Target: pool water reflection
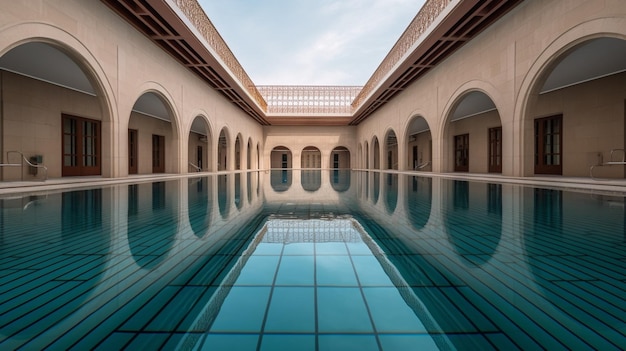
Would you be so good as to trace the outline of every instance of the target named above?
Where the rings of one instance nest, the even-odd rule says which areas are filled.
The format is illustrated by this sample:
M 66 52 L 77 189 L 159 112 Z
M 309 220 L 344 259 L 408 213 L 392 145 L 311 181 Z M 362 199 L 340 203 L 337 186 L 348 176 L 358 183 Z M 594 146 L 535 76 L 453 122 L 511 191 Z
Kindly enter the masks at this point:
M 399 349 L 621 349 L 626 341 L 626 212 L 624 196 L 587 193 L 396 174 L 318 170 L 224 174 L 151 183 L 127 184 L 75 191 L 0 198 L 0 349 L 203 349 L 254 350 L 307 349 Z

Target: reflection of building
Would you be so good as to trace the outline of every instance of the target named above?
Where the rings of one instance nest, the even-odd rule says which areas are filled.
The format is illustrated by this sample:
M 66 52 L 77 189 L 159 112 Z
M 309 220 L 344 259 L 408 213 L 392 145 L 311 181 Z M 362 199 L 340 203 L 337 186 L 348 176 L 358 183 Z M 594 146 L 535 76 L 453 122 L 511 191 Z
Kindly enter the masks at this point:
M 626 3 L 618 1 L 429 0 L 364 87 L 255 87 L 194 0 L 165 1 L 107 0 L 92 2 L 73 0 L 52 0 L 35 7 L 28 3 L 3 1 L 8 9 L 0 18 L 0 116 L 2 126 L 0 147 L 4 164 L 19 164 L 19 154 L 7 155 L 7 151 L 18 151 L 47 165 L 50 177 L 97 175 L 119 177 L 135 174 L 279 168 L 364 168 L 454 172 L 493 173 L 521 177 L 543 174 L 588 177 L 590 166 L 607 161 L 611 149 L 625 147 Z M 2 180 L 34 179 L 34 169 L 3 166 Z M 624 166 L 598 168 L 598 177 L 625 178 Z

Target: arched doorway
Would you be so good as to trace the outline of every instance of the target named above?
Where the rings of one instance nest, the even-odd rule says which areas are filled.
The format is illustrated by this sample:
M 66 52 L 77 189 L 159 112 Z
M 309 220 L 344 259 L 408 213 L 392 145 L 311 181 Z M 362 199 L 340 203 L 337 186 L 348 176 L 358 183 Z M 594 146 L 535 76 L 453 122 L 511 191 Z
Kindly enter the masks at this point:
M 241 134 L 238 134 L 235 141 L 235 156 L 234 154 L 235 160 L 235 170 L 241 170 L 242 160 L 242 141 Z
M 3 110 L 0 114 L 2 126 L 0 148 L 0 154 L 5 155 L 7 151 L 18 151 L 7 156 L 6 163 L 22 163 L 22 156 L 30 161 L 44 165 L 48 168 L 45 175 L 42 167 L 31 173 L 28 167 L 3 167 L 2 180 L 15 180 L 50 177 L 112 174 L 111 157 L 112 151 L 111 138 L 113 123 L 103 123 L 111 120 L 106 97 L 92 68 L 87 66 L 88 58 L 82 57 L 71 48 L 62 43 L 31 41 L 16 46 L 0 57 L 0 104 Z
M 375 136 L 372 141 L 372 146 L 373 168 L 376 169 L 380 169 L 380 146 L 378 140 L 379 139 Z
M 207 120 L 202 116 L 198 116 L 193 120 L 189 134 L 188 147 L 188 166 L 190 172 L 211 171 L 211 153 L 210 149 L 211 141 L 211 134 Z
M 333 149 L 330 155 L 330 168 L 335 169 L 349 169 L 351 166 L 351 158 L 350 151 L 346 147 L 342 146 L 338 146 Z
M 176 153 L 178 146 L 176 142 L 177 138 L 174 126 L 172 109 L 163 95 L 155 91 L 148 91 L 140 96 L 136 101 L 132 109 L 128 126 L 128 160 L 129 174 L 172 173 L 177 172 Z
M 484 91 L 472 90 L 460 96 L 454 105 L 446 120 L 444 139 L 448 146 L 448 161 L 447 168 L 455 172 L 492 173 L 502 173 L 502 127 L 500 116 L 492 99 Z
M 252 169 L 252 155 L 253 151 L 252 146 L 252 141 L 249 137 L 247 144 L 247 150 L 246 163 L 246 167 L 248 170 Z
M 419 116 L 413 116 L 408 125 L 405 138 L 407 145 L 406 151 L 407 159 L 407 169 L 419 171 L 432 171 L 432 138 L 429 125 L 423 117 Z
M 218 153 L 217 167 L 218 171 L 223 171 L 228 169 L 228 162 L 229 142 L 229 138 L 227 129 L 223 128 L 220 133 L 218 141 L 217 153 Z
M 587 40 L 578 40 L 563 47 L 548 48 L 557 53 L 543 62 L 539 62 L 543 70 L 538 72 L 530 90 L 522 127 L 524 134 L 524 175 L 541 174 L 552 174 L 576 177 L 589 177 L 590 167 L 610 161 L 612 149 L 624 149 L 626 142 L 625 126 L 626 122 L 624 85 L 626 87 L 626 40 L 612 37 L 595 37 Z M 626 174 L 625 166 L 617 166 L 594 167 L 594 175 L 599 177 L 614 178 L 624 178 Z M 616 159 L 622 160 L 621 152 Z
M 393 130 L 389 130 L 385 138 L 385 169 L 389 169 L 398 170 L 398 141 L 395 133 Z
M 301 157 L 301 169 L 313 168 L 317 169 L 321 168 L 321 154 L 320 150 L 316 147 L 312 146 L 307 146 L 302 150 Z
M 270 157 L 270 168 L 275 169 L 285 169 L 292 168 L 292 154 L 290 149 L 284 146 L 277 146 L 272 149 Z

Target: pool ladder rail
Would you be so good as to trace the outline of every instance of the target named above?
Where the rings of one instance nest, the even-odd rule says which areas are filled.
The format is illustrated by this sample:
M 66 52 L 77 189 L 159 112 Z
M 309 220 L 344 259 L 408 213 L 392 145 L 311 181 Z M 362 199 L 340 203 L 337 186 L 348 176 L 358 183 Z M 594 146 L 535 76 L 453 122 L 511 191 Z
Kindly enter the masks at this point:
M 36 169 L 44 169 L 44 176 L 43 181 L 46 181 L 48 176 L 48 170 L 46 166 L 42 164 L 37 164 L 33 163 L 26 158 L 22 152 L 18 151 L 7 151 L 7 162 L 10 158 L 10 154 L 19 154 L 21 157 L 21 163 L 0 163 L 0 167 L 21 167 L 22 169 L 21 176 L 21 180 L 24 181 L 24 175 L 23 168 L 25 164 Z M 35 171 L 35 176 L 37 173 Z
M 624 149 L 619 148 L 615 149 L 610 150 L 610 157 L 608 162 L 601 162 L 597 164 L 590 167 L 590 177 L 593 179 L 599 179 L 595 177 L 594 176 L 593 171 L 595 167 L 606 166 L 618 165 L 622 165 L 622 166 L 626 165 L 626 150 Z M 621 162 L 619 159 L 617 160 L 614 159 L 614 153 L 619 153 L 620 151 L 622 154 Z

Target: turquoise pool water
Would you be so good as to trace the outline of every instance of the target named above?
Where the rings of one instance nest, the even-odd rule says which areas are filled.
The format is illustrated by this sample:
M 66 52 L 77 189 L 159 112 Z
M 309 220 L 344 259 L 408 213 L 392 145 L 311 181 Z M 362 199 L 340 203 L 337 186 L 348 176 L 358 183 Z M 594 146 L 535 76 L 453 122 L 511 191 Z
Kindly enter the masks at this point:
M 0 200 L 0 349 L 78 349 L 315 350 L 441 350 L 620 349 L 626 345 L 626 210 L 623 196 L 382 173 L 309 170 L 230 174 L 7 197 Z

